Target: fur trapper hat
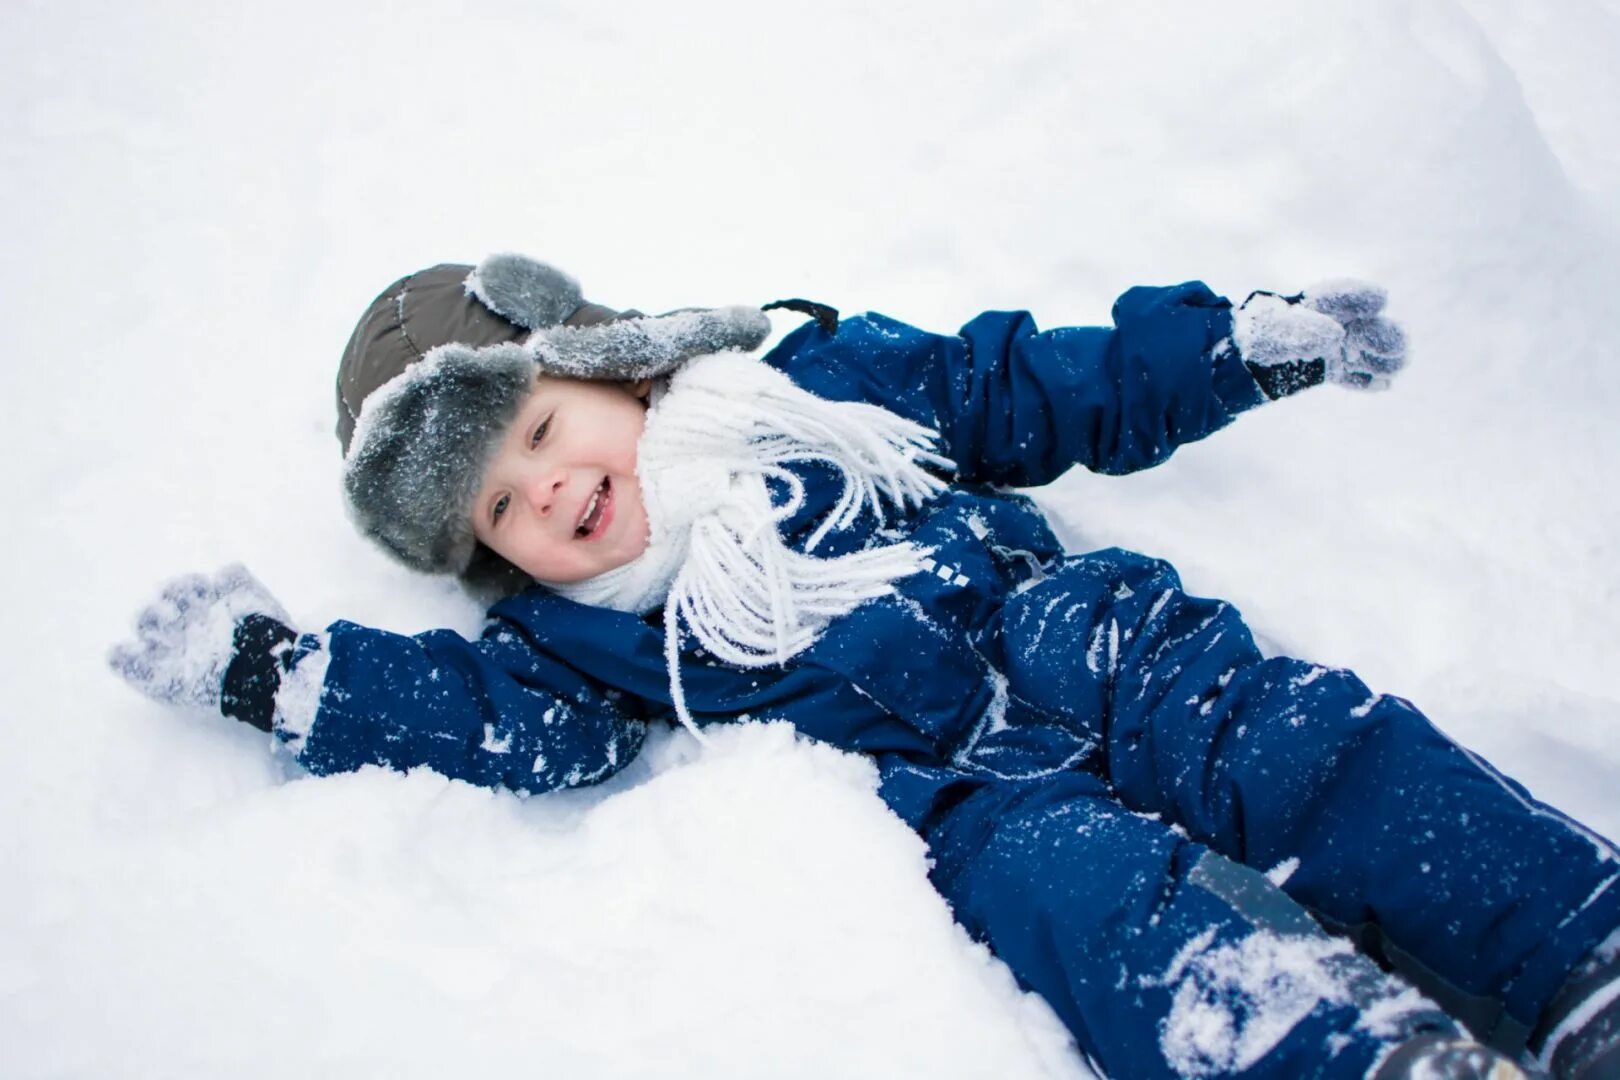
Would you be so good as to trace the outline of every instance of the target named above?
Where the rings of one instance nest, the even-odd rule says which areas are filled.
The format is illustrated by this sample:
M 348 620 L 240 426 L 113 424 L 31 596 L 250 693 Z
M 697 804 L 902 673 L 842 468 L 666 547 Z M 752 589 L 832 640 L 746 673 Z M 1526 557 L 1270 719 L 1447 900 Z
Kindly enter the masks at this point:
M 496 561 L 479 547 L 471 527 L 471 506 L 499 441 L 533 387 L 536 373 L 586 379 L 632 381 L 666 374 L 690 358 L 729 349 L 753 350 L 769 335 L 770 323 L 759 308 L 686 309 L 653 316 L 586 303 L 577 282 L 552 266 L 516 254 L 490 256 L 476 267 L 446 263 L 400 279 L 374 300 L 360 320 L 344 352 L 338 375 L 338 434 L 346 452 L 343 482 L 350 513 L 358 528 L 405 565 L 425 572 L 467 575 Z

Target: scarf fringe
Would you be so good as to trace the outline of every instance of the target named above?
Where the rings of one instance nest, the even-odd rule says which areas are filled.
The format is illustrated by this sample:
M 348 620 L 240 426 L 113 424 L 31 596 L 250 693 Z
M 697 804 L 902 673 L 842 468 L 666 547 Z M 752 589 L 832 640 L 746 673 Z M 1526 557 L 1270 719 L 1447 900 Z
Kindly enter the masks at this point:
M 812 553 L 831 533 L 848 529 L 869 511 L 881 529 L 887 522 L 885 502 L 902 513 L 931 499 L 947 485 L 928 468 L 951 472 L 955 464 L 936 452 L 937 432 L 875 405 L 819 399 L 755 358 L 722 352 L 690 361 L 656 391 L 638 453 L 638 471 L 650 526 L 648 551 L 627 566 L 557 591 L 583 602 L 643 613 L 664 604 L 665 656 L 673 704 L 680 722 L 705 742 L 689 712 L 680 679 L 680 631 L 683 623 L 702 648 L 721 661 L 745 668 L 783 664 L 815 643 L 828 623 L 866 601 L 894 592 L 894 581 L 918 572 L 929 550 L 901 541 L 825 559 Z M 837 472 L 843 484 L 839 499 L 796 551 L 784 542 L 778 529 L 805 505 L 805 484 L 788 466 L 820 462 Z M 778 481 L 787 493 L 782 503 L 772 502 L 768 480 Z

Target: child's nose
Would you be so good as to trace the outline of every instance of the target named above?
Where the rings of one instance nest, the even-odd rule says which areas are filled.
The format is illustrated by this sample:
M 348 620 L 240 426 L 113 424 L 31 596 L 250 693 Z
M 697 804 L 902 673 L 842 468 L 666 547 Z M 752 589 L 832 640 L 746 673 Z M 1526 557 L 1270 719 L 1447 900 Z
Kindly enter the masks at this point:
M 529 499 L 536 512 L 543 515 L 549 514 L 556 504 L 558 495 L 566 483 L 566 472 L 560 468 L 541 472 L 535 476 L 529 487 Z

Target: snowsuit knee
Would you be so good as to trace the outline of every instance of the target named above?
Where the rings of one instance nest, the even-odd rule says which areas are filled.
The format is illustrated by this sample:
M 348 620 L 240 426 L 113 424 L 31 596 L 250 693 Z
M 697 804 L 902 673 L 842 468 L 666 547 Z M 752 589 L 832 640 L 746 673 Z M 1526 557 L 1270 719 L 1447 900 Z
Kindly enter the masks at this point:
M 932 879 L 969 933 L 983 940 L 1052 1005 L 1105 1075 L 1139 1077 L 1233 1075 L 1362 1077 L 1394 1046 L 1420 1031 L 1447 1028 L 1449 1020 L 1417 992 L 1385 974 L 1344 939 L 1332 937 L 1260 873 L 1217 854 L 1154 816 L 1127 810 L 1099 779 L 1079 772 L 985 785 L 925 831 L 935 858 Z
M 1551 809 L 1442 735 L 1409 702 L 1372 693 L 1350 673 L 1285 658 L 1263 658 L 1231 605 L 1186 595 L 1168 564 L 1115 549 L 1066 559 L 1040 581 L 1008 598 L 994 635 L 1016 722 L 1060 725 L 1096 750 L 1069 764 L 1098 778 L 1102 797 L 1237 862 L 1271 872 L 1287 895 L 1333 928 L 1348 930 L 1484 1036 L 1511 1048 L 1521 1044 L 1544 1001 L 1620 915 L 1620 898 L 1610 889 L 1620 868 L 1608 843 Z M 1093 940 L 1116 933 L 1122 915 L 1089 897 L 1089 923 L 1068 912 L 1019 920 L 1004 913 L 1039 896 L 1081 892 L 1097 879 L 1096 866 L 1126 867 L 1131 860 L 1089 861 L 1057 855 L 1048 812 L 1025 844 L 988 845 L 980 855 L 940 855 L 947 884 L 964 877 L 977 882 L 960 901 L 945 883 L 942 893 L 993 916 L 1001 954 L 1018 952 L 1017 927 L 1039 925 L 1038 938 L 1062 925 L 1075 939 L 1052 951 L 1066 955 L 1117 955 L 1165 932 L 1158 912 L 1124 936 L 1127 946 Z M 978 801 L 1024 797 L 1029 779 L 988 785 L 1016 795 L 976 793 L 924 828 L 929 838 L 963 833 L 959 818 Z M 1186 888 L 1188 859 L 1164 861 L 1157 886 L 1167 898 Z M 966 862 L 979 857 L 1000 866 L 1023 856 L 1022 872 L 998 870 L 999 896 Z M 1342 1045 L 1361 1030 L 1341 1031 L 1319 1025 L 1323 1049 Z M 1054 880 L 1058 893 L 1015 892 L 1012 881 Z M 1005 766 L 995 733 L 977 756 Z M 1154 959 L 1135 953 L 1131 971 L 1153 971 Z M 1149 1065 L 1136 1058 L 1128 1071 L 1135 1076 Z M 1062 989 L 1047 989 L 1048 1000 L 1064 1000 Z M 1065 833 L 1064 849 L 1080 843 Z

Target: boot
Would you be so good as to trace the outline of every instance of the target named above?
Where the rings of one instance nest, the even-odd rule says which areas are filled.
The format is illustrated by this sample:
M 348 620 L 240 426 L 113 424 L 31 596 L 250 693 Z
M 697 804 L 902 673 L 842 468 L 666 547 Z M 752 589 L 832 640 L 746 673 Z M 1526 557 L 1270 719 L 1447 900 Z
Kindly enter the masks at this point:
M 1620 1080 L 1620 952 L 1586 961 L 1550 1003 L 1528 1045 L 1540 1063 L 1555 1080 Z
M 1431 1031 L 1419 1034 L 1401 1045 L 1374 1070 L 1368 1080 L 1531 1080 L 1531 1075 L 1499 1052 L 1462 1035 Z

